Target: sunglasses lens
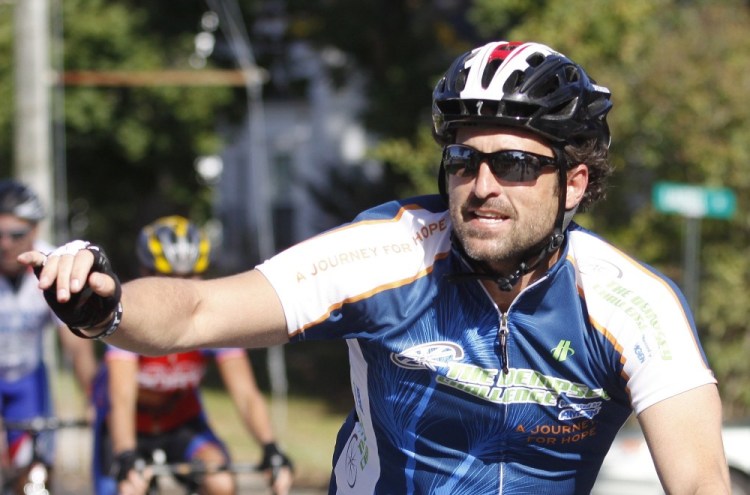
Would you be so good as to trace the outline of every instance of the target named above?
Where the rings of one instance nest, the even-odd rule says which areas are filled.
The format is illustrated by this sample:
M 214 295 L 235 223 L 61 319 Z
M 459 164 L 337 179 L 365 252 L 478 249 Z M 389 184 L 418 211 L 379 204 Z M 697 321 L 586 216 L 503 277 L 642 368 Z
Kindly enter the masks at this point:
M 8 238 L 14 241 L 19 241 L 28 235 L 30 229 L 25 230 L 9 231 L 0 231 L 0 238 Z
M 447 173 L 461 177 L 470 177 L 476 174 L 480 163 L 487 162 L 494 175 L 500 179 L 512 182 L 523 182 L 536 180 L 545 166 L 555 166 L 555 161 L 551 158 L 538 155 L 528 152 L 513 150 L 507 150 L 491 153 L 482 153 L 470 147 L 462 145 L 449 145 L 444 148 L 442 164 Z
M 476 151 L 470 148 L 463 146 L 450 145 L 445 148 L 442 162 L 443 166 L 448 174 L 455 175 L 462 177 L 475 173 L 477 168 L 475 165 L 476 157 Z
M 524 152 L 516 151 L 504 151 L 494 156 L 490 163 L 494 174 L 498 177 L 507 181 L 520 182 L 535 180 L 539 177 L 541 167 L 539 159 L 535 156 Z

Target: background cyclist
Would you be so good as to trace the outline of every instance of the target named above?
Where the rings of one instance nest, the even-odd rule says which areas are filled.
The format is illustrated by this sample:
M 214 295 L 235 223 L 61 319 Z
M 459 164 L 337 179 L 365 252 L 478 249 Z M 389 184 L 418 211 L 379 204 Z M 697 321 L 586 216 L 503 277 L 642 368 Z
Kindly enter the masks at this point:
M 35 417 L 55 415 L 45 359 L 45 332 L 56 327 L 60 329 L 59 336 L 63 349 L 72 361 L 76 378 L 82 389 L 87 393 L 97 367 L 91 342 L 76 338 L 50 310 L 38 286 L 38 281 L 30 268 L 18 262 L 17 258 L 20 253 L 32 249 L 49 252 L 53 247 L 38 239 L 39 224 L 45 217 L 45 211 L 37 195 L 26 185 L 11 179 L 0 180 L 0 350 L 0 413 L 4 420 L 27 420 Z M 8 450 L 3 456 L 15 467 L 27 466 L 31 460 L 32 452 L 31 437 L 27 432 L 7 431 L 6 439 Z M 46 451 L 45 460 L 51 467 L 54 451 L 53 433 L 44 431 L 39 437 Z
M 199 388 L 209 360 L 214 360 L 245 427 L 263 451 L 262 463 L 269 478 L 271 462 L 278 462 L 281 468 L 274 481 L 274 493 L 287 494 L 293 480 L 289 460 L 277 447 L 265 401 L 257 386 L 245 349 L 231 348 L 187 352 L 150 357 L 108 346 L 104 356 L 104 365 L 96 380 L 94 394 L 97 411 L 94 468 L 96 495 L 107 495 L 117 493 L 117 481 L 121 482 L 121 493 L 135 491 L 128 480 L 137 458 L 149 459 L 157 447 L 166 453 L 168 463 L 201 460 L 207 464 L 218 465 L 229 461 L 228 451 L 209 424 L 199 393 Z M 208 269 L 210 254 L 209 241 L 205 233 L 183 216 L 161 217 L 142 229 L 137 242 L 136 251 L 142 274 L 170 277 L 199 277 Z M 227 472 L 204 476 L 200 481 L 201 493 L 216 495 L 235 493 L 237 488 L 232 474 Z

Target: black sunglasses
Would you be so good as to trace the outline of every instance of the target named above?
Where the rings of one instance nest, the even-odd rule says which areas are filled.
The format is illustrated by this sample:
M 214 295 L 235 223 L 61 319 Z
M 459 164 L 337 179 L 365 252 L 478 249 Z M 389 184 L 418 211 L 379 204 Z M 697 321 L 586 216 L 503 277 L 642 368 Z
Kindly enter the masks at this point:
M 484 153 L 466 145 L 452 144 L 444 147 L 442 158 L 442 165 L 448 174 L 469 178 L 476 175 L 482 162 L 487 163 L 494 175 L 499 179 L 514 182 L 523 182 L 536 180 L 541 174 L 543 167 L 557 167 L 557 159 L 519 150 L 505 150 L 489 153 Z
M 0 231 L 0 239 L 5 238 L 9 238 L 13 241 L 19 241 L 25 237 L 31 232 L 32 228 L 29 228 L 21 230 Z

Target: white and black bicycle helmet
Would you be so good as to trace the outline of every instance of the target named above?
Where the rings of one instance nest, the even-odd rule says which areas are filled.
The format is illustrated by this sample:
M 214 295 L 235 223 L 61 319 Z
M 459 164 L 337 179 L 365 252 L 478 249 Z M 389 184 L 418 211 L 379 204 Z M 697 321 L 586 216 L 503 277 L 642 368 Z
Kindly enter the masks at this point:
M 142 228 L 138 238 L 136 251 L 139 261 L 144 268 L 156 274 L 166 275 L 187 276 L 196 275 L 205 272 L 209 264 L 210 250 L 210 243 L 206 234 L 194 224 L 187 219 L 181 216 L 174 215 L 160 218 Z
M 45 218 L 45 211 L 37 195 L 27 186 L 13 179 L 4 179 L 0 181 L 0 213 L 10 214 L 33 223 L 37 223 Z
M 608 146 L 610 137 L 606 116 L 612 105 L 609 90 L 596 84 L 581 67 L 563 55 L 542 44 L 534 43 L 496 41 L 462 54 L 453 63 L 434 88 L 432 110 L 435 138 L 442 144 L 452 143 L 456 127 L 470 125 L 511 126 L 529 130 L 559 144 L 569 143 L 593 138 Z

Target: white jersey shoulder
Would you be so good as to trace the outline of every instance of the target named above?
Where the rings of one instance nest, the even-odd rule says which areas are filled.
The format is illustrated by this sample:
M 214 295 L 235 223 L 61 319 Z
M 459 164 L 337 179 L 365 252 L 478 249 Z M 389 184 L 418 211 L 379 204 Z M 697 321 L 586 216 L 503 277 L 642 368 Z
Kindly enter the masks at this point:
M 694 331 L 689 310 L 680 292 L 664 275 L 630 257 L 599 238 L 583 231 L 571 231 L 568 259 L 576 266 L 577 287 L 585 302 L 592 325 L 611 342 L 621 355 L 632 403 L 636 413 L 665 398 L 706 383 L 716 383 L 706 363 Z M 668 379 L 664 377 L 679 377 L 679 379 Z
M 436 260 L 446 256 L 450 250 L 450 224 L 447 211 L 433 212 L 414 206 L 404 205 L 392 217 L 357 221 L 314 237 L 275 256 L 258 267 L 274 287 L 283 302 L 289 333 L 293 334 L 304 330 L 307 326 L 326 319 L 332 311 L 341 305 L 370 297 L 378 292 L 410 283 L 429 272 Z

